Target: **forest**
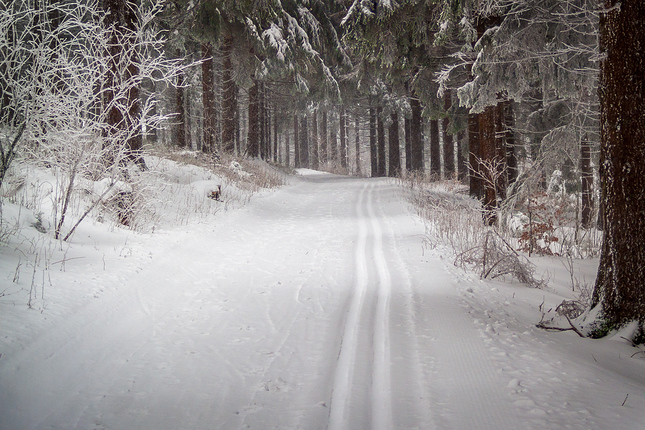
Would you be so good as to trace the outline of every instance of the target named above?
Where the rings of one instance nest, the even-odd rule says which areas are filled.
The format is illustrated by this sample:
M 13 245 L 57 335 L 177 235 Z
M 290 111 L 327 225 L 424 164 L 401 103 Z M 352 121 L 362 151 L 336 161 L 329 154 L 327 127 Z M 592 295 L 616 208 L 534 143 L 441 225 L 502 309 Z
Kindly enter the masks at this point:
M 130 181 L 130 169 L 146 170 L 146 154 L 187 150 L 211 164 L 242 158 L 259 159 L 283 168 L 304 168 L 365 177 L 393 177 L 414 185 L 443 180 L 463 184 L 468 195 L 481 203 L 481 225 L 508 233 L 521 217 L 523 253 L 554 254 L 555 229 L 564 225 L 570 234 L 558 252 L 579 258 L 601 254 L 598 278 L 588 306 L 597 310 L 589 336 L 601 337 L 618 328 L 634 323 L 632 342 L 645 343 L 645 95 L 645 5 L 639 0 L 179 0 L 0 0 L 0 182 L 3 201 L 16 185 L 10 181 L 12 163 L 29 160 L 52 169 L 61 177 L 54 238 L 67 241 L 75 229 L 64 228 L 70 197 L 82 180 L 106 181 L 102 198 Z M 583 244 L 595 232 L 602 232 L 602 244 L 589 248 Z

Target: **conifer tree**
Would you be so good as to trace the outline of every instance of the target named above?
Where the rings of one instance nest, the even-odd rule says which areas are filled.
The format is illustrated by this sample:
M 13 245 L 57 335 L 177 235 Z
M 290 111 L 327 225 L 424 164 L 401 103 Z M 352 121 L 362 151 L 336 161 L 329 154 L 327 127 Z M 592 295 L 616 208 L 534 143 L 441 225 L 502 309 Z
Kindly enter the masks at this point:
M 632 338 L 635 343 L 645 343 L 645 251 L 645 200 L 643 193 L 645 181 L 645 61 L 642 36 L 645 32 L 645 3 L 639 0 L 606 0 L 600 16 L 600 48 L 603 55 L 600 68 L 599 96 L 601 111 L 601 187 L 604 206 L 603 214 L 604 234 L 600 263 L 591 306 L 600 308 L 600 316 L 591 335 L 599 337 L 632 322 L 636 323 Z

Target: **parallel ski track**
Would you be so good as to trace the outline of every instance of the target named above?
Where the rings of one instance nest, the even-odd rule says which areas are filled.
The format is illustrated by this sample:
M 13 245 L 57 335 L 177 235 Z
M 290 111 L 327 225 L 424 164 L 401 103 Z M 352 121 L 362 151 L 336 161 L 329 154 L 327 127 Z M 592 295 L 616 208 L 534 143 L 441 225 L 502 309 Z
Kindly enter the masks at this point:
M 374 184 L 366 184 L 360 191 L 356 205 L 358 224 L 358 234 L 354 258 L 356 270 L 354 289 L 343 332 L 334 380 L 328 426 L 329 430 L 349 429 L 350 417 L 348 411 L 351 400 L 350 396 L 352 389 L 358 342 L 359 327 L 369 283 L 367 242 L 370 226 L 373 239 L 373 252 L 372 256 L 378 279 L 376 307 L 372 330 L 373 359 L 372 364 L 370 400 L 372 430 L 393 429 L 390 370 L 389 325 L 389 306 L 391 291 L 391 277 L 383 249 L 382 228 L 373 208 L 373 200 Z

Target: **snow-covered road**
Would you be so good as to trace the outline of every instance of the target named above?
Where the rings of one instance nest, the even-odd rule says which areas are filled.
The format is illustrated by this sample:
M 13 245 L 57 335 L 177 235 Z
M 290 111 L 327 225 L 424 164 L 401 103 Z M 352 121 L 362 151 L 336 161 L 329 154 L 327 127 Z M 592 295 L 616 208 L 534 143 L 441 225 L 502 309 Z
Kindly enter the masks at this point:
M 52 303 L 46 327 L 18 340 L 0 358 L 0 429 L 6 429 L 379 429 L 462 429 L 633 428 L 645 406 L 645 381 L 629 381 L 565 350 L 565 344 L 587 341 L 570 337 L 552 344 L 554 335 L 541 332 L 487 302 L 496 294 L 486 285 L 450 267 L 439 251 L 423 248 L 424 226 L 410 211 L 401 190 L 394 182 L 310 174 L 275 192 L 259 196 L 243 208 L 218 214 L 214 223 L 197 223 L 148 235 L 137 235 L 101 258 L 78 260 L 56 275 L 53 282 L 63 290 L 65 282 L 88 291 L 87 297 L 64 304 Z M 631 405 L 620 405 L 624 397 L 611 399 L 623 383 Z M 593 409 L 613 400 L 601 412 Z M 640 361 L 628 369 L 644 369 Z M 603 360 L 602 350 L 593 360 Z

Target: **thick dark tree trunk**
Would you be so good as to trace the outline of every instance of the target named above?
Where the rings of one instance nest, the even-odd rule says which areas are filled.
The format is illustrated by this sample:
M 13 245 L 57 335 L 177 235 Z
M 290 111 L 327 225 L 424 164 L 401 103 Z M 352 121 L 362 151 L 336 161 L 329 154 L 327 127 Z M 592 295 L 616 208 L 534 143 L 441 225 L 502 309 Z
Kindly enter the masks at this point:
M 405 161 L 406 171 L 410 172 L 411 168 L 411 120 L 407 116 L 404 120 L 405 148 Z
M 346 125 L 347 120 L 345 107 L 341 105 L 340 110 L 340 122 L 340 165 L 343 169 L 347 169 L 347 123 Z
M 203 136 L 202 151 L 208 153 L 215 150 L 214 146 L 216 141 L 215 134 L 215 98 L 214 89 L 213 66 L 213 50 L 210 43 L 202 43 L 201 47 L 202 53 L 202 92 L 203 114 Z
M 446 116 L 443 120 L 442 127 L 443 125 L 443 145 L 444 167 L 444 174 L 447 179 L 453 179 L 455 176 L 454 149 L 454 144 L 453 135 L 449 132 L 450 120 L 449 122 L 448 112 L 451 108 L 452 104 L 451 96 L 451 91 L 447 90 L 444 95 L 444 108 L 446 112 Z
M 439 128 L 439 124 L 438 120 L 430 120 L 430 173 L 433 179 L 437 180 L 441 178 L 441 172 L 440 149 Z
M 237 86 L 234 81 L 233 76 L 233 67 L 232 60 L 233 44 L 234 40 L 232 36 L 228 35 L 224 37 L 222 47 L 222 98 L 222 152 L 228 154 L 233 154 L 235 149 L 235 136 L 237 100 Z
M 256 158 L 260 156 L 260 124 L 259 91 L 259 84 L 257 80 L 253 79 L 253 84 L 249 90 L 248 115 L 248 126 L 247 149 L 247 156 Z
M 401 171 L 399 140 L 399 122 L 397 112 L 392 112 L 391 117 L 392 122 L 389 128 L 389 163 L 388 176 L 392 177 L 396 177 L 400 175 Z
M 600 51 L 607 56 L 601 60 L 599 90 L 601 135 L 600 166 L 600 181 L 603 205 L 604 236 L 598 274 L 592 301 L 592 307 L 601 305 L 603 322 L 592 335 L 603 336 L 612 330 L 634 321 L 638 321 L 639 329 L 634 340 L 637 344 L 645 342 L 645 251 L 645 168 L 645 57 L 643 53 L 643 36 L 645 32 L 645 3 L 641 0 L 605 0 L 604 5 L 609 11 L 600 13 Z
M 370 104 L 369 112 L 370 118 L 370 133 L 369 137 L 370 149 L 370 160 L 371 170 L 370 177 L 377 177 L 378 168 L 377 147 L 377 136 L 376 125 L 377 121 L 376 116 L 376 109 Z
M 385 135 L 383 119 L 383 110 L 381 106 L 377 106 L 377 146 L 378 144 L 377 153 L 377 158 L 378 162 L 377 167 L 377 176 L 382 177 L 386 176 L 386 166 Z
M 581 223 L 584 229 L 592 228 L 593 222 L 592 215 L 593 213 L 593 192 L 592 188 L 593 180 L 593 173 L 591 163 L 591 146 L 586 134 L 581 141 L 580 146 L 580 160 L 581 182 Z
M 478 174 L 482 177 L 483 193 L 484 220 L 489 225 L 493 225 L 497 222 L 496 205 L 496 185 L 495 171 L 490 163 L 494 161 L 496 153 L 496 139 L 495 135 L 496 127 L 496 110 L 495 106 L 489 106 L 479 115 L 480 147 L 480 162 Z
M 312 117 L 312 139 L 310 147 L 310 159 L 311 168 L 315 170 L 319 170 L 319 157 L 318 150 L 319 145 L 318 122 L 317 109 L 314 109 Z
M 421 115 L 422 111 L 419 99 L 413 96 L 410 99 L 411 110 L 412 112 L 410 128 L 411 161 L 410 166 L 411 171 L 423 173 L 424 167 L 424 154 L 422 134 L 422 119 Z

